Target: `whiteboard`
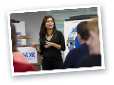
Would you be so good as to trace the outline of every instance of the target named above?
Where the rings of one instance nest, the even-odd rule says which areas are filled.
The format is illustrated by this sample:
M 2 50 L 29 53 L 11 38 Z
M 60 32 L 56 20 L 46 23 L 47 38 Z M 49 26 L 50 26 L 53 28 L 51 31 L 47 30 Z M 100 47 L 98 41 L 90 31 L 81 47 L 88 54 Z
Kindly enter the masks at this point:
M 18 22 L 20 23 L 14 23 L 15 27 L 16 27 L 16 31 L 17 35 L 26 35 L 25 28 L 25 22 L 23 21 Z M 17 39 L 17 44 L 24 45 L 26 45 L 26 39 L 19 39 L 18 41 Z

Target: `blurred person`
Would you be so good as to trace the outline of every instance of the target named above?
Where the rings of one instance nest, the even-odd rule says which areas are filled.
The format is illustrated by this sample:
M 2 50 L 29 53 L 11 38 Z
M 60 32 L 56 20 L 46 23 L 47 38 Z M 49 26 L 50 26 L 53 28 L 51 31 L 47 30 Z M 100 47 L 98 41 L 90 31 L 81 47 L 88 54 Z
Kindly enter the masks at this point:
M 18 51 L 16 45 L 17 38 L 16 37 L 16 31 L 15 27 L 13 23 L 10 23 L 11 29 L 11 35 L 12 45 L 13 59 L 14 72 L 20 72 L 33 71 L 37 71 L 38 70 L 37 67 L 36 67 L 28 62 L 23 54 Z
M 41 26 L 40 33 L 40 52 L 41 50 L 40 54 L 43 56 L 43 60 L 42 64 L 43 70 L 49 70 L 58 69 L 62 69 L 63 67 L 63 61 L 61 51 L 64 51 L 65 49 L 65 43 L 63 34 L 59 31 L 57 30 L 56 29 L 55 21 L 53 17 L 51 16 L 44 16 Z
M 67 68 L 75 68 L 84 67 L 99 66 L 101 65 L 101 56 L 97 55 L 91 55 L 90 52 L 90 47 L 88 46 L 91 46 L 87 44 L 89 43 L 87 43 L 91 35 L 89 28 L 89 23 L 88 25 L 89 22 L 88 21 L 84 21 L 84 22 L 79 23 L 77 27 L 77 31 L 78 35 L 77 35 L 79 39 L 80 43 L 80 48 L 75 48 L 69 52 L 67 56 L 66 57 L 64 64 L 64 67 Z
M 86 26 L 87 24 L 86 20 L 85 22 L 82 22 L 78 24 L 77 29 L 77 35 L 79 39 L 80 43 L 80 47 L 79 48 L 75 48 L 71 50 L 70 51 L 67 55 L 64 63 L 64 67 L 67 68 L 76 68 L 80 67 L 80 65 L 83 61 L 83 60 L 89 56 L 89 49 L 87 44 L 86 43 L 86 42 L 88 39 L 90 35 L 88 30 Z
M 89 66 L 101 66 L 101 58 L 100 45 L 99 34 L 98 23 L 98 19 L 96 18 L 95 17 L 92 21 L 88 21 L 87 26 L 90 33 L 90 36 L 87 42 L 86 42 L 89 48 L 89 54 L 90 56 L 82 63 Z

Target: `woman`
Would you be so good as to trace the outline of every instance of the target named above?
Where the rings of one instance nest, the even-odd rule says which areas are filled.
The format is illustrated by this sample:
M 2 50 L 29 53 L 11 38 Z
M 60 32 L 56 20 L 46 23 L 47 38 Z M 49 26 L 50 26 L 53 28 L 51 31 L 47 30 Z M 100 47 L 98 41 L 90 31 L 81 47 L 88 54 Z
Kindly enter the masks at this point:
M 63 68 L 63 62 L 61 54 L 62 53 L 60 52 L 65 50 L 65 43 L 63 34 L 59 31 L 56 30 L 56 27 L 54 18 L 51 16 L 45 16 L 43 19 L 41 26 L 40 33 L 40 47 L 41 53 L 43 56 L 43 64 L 42 62 L 43 70 L 61 69 Z
M 16 36 L 16 32 L 14 24 L 11 23 L 10 25 L 11 27 L 11 33 L 12 45 L 13 59 L 14 72 L 21 72 L 32 71 L 36 71 L 39 69 L 37 68 L 33 65 L 28 62 L 22 53 L 18 52 L 16 45 L 16 40 L 17 42 Z

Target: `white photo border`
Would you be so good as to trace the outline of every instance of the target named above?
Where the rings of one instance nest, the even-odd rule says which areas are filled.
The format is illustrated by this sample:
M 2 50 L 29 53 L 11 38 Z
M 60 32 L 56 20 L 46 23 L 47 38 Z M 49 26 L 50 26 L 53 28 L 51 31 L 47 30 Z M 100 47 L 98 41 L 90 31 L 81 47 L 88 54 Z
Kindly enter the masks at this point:
M 102 31 L 101 16 L 101 10 L 99 5 L 88 5 L 90 6 L 86 5 L 82 5 L 84 6 L 76 6 L 64 7 L 60 7 L 46 8 L 34 9 L 30 10 L 32 9 L 24 10 L 26 9 L 22 10 L 16 10 L 10 11 L 6 14 L 8 14 L 8 24 L 9 38 L 10 52 L 11 62 L 10 60 L 11 64 L 11 72 L 12 76 L 17 76 L 26 75 L 43 74 L 56 73 L 67 72 L 82 71 L 96 70 L 100 70 L 105 69 L 104 55 L 103 48 L 103 38 L 102 34 L 103 36 L 102 32 L 104 31 Z M 101 61 L 102 62 L 101 66 L 88 67 L 74 68 L 76 69 L 72 68 L 64 69 L 60 70 L 62 69 L 58 70 L 53 70 L 49 71 L 51 70 L 46 71 L 40 70 L 42 71 L 35 71 L 29 72 L 31 71 L 27 72 L 16 72 L 18 73 L 14 72 L 13 62 L 12 47 L 11 35 L 10 20 L 10 14 L 14 13 L 18 13 L 31 12 L 45 11 L 58 10 L 71 9 L 86 8 L 90 8 L 92 7 L 96 7 L 97 9 L 98 18 L 99 30 L 100 34 L 99 32 L 100 45 L 101 57 L 102 58 Z

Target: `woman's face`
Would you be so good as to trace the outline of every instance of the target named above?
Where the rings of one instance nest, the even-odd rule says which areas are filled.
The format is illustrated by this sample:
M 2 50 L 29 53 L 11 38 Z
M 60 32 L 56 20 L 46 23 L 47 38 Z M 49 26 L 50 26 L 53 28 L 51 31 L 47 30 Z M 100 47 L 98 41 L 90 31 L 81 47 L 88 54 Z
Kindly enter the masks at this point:
M 54 25 L 54 22 L 52 18 L 48 18 L 45 24 L 46 28 L 49 29 L 53 29 Z

